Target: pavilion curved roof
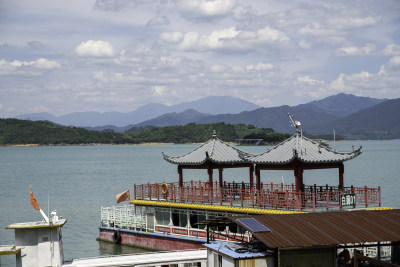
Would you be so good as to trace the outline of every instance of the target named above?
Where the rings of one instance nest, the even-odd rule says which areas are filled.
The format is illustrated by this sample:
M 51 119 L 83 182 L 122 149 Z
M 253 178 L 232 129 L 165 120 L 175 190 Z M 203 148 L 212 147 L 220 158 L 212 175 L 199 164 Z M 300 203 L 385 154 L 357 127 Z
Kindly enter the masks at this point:
M 174 164 L 185 165 L 201 165 L 208 161 L 218 164 L 233 164 L 248 163 L 248 161 L 242 157 L 246 156 L 251 155 L 238 149 L 224 142 L 217 138 L 215 134 L 213 134 L 213 138 L 209 140 L 200 146 L 193 150 L 183 155 L 179 156 L 170 156 L 163 153 L 164 159 L 169 162 Z
M 296 159 L 303 163 L 314 164 L 339 163 L 354 158 L 362 153 L 362 149 L 361 145 L 358 149 L 351 152 L 337 152 L 326 146 L 320 144 L 320 143 L 306 137 L 302 136 L 301 132 L 297 131 L 294 135 L 281 143 L 263 153 L 255 155 L 242 155 L 243 158 L 254 164 L 277 165 L 282 165 L 287 164 Z

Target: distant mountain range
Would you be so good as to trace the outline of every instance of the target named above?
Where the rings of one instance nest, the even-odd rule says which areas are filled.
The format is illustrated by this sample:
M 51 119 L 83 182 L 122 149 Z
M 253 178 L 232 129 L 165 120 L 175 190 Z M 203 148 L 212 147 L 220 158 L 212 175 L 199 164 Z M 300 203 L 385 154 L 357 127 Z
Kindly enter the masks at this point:
M 82 126 L 87 125 L 94 125 L 98 127 L 84 127 L 93 130 L 101 130 L 110 129 L 117 132 L 123 132 L 133 127 L 154 126 L 165 126 L 184 125 L 189 123 L 204 124 L 222 122 L 233 124 L 250 124 L 266 128 L 273 128 L 276 132 L 292 133 L 293 129 L 290 125 L 287 113 L 293 114 L 296 120 L 300 121 L 304 130 L 311 134 L 321 134 L 332 133 L 334 128 L 337 134 L 341 135 L 348 139 L 387 139 L 400 138 L 400 99 L 389 100 L 355 96 L 348 94 L 337 94 L 318 101 L 314 101 L 296 106 L 283 106 L 267 108 L 263 108 L 246 101 L 229 97 L 210 97 L 169 107 L 161 104 L 149 104 L 129 113 L 111 112 L 107 113 L 85 112 L 68 114 L 60 117 L 56 117 L 49 114 L 30 114 L 18 117 L 20 119 L 34 119 L 46 115 L 43 119 L 66 125 Z M 140 122 L 124 124 L 123 123 L 139 121 Z M 63 120 L 70 123 L 62 123 Z M 125 127 L 117 127 L 122 124 Z M 99 124 L 100 120 L 104 124 Z
M 126 113 L 116 112 L 107 112 L 103 113 L 97 112 L 77 112 L 64 115 L 57 117 L 48 113 L 37 113 L 21 115 L 16 117 L 17 119 L 30 120 L 46 120 L 63 125 L 69 126 L 86 127 L 94 127 L 108 125 L 123 127 L 130 125 L 137 124 L 147 120 L 153 119 L 167 113 L 178 113 L 189 109 L 193 109 L 201 113 L 214 114 L 221 114 L 228 113 L 233 114 L 256 109 L 261 107 L 250 102 L 228 96 L 212 96 L 189 102 L 185 102 L 177 105 L 168 106 L 161 104 L 151 103 L 143 106 L 134 111 Z
M 396 99 L 389 100 L 351 114 L 347 116 L 336 120 L 330 123 L 327 123 L 311 127 L 309 132 L 318 133 L 330 133 L 334 127 L 336 132 L 348 139 L 400 139 L 400 98 Z

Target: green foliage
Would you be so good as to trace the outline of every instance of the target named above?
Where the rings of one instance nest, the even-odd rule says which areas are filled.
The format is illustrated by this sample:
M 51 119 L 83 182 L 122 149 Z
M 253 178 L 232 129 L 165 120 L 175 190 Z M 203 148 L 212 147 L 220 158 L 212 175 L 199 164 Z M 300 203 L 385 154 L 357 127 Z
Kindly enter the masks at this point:
M 285 134 L 272 132 L 262 132 L 260 133 L 252 133 L 248 135 L 244 136 L 244 139 L 263 139 L 264 142 L 270 144 L 278 143 L 281 142 L 290 137 L 290 135 L 289 134 Z
M 215 130 L 219 139 L 228 142 L 233 142 L 237 139 L 242 139 L 245 135 L 264 135 L 267 142 L 277 142 L 289 137 L 289 135 L 276 133 L 270 128 L 260 128 L 250 125 L 234 125 L 222 123 L 204 124 L 199 124 L 191 123 L 184 126 L 152 127 L 137 127 L 129 130 L 122 134 L 113 132 L 112 130 L 96 131 L 92 131 L 81 128 L 61 126 L 45 121 L 35 121 L 11 119 L 0 119 L 0 145 L 33 144 L 45 145 L 70 144 L 91 144 L 95 143 L 106 144 L 133 144 L 157 142 L 162 143 L 199 143 L 204 142 L 212 138 L 213 129 Z
M 206 124 L 198 124 L 191 123 L 184 126 L 175 126 L 159 127 L 155 127 L 147 131 L 142 132 L 137 134 L 133 134 L 132 137 L 136 143 L 156 142 L 175 143 L 191 143 L 204 142 L 210 139 L 212 135 L 213 130 L 216 130 L 217 135 L 219 139 L 229 142 L 229 141 L 233 141 L 238 138 L 236 132 L 235 125 L 229 125 L 224 123 Z M 134 129 L 130 129 L 129 132 L 135 131 Z
M 82 128 L 59 126 L 49 122 L 43 121 L 34 121 L 11 119 L 0 119 L 0 145 L 27 144 L 37 144 L 41 145 L 60 144 L 79 144 L 102 143 L 113 144 L 132 143 L 132 137 L 121 134 L 108 131 L 102 132 L 90 131 Z

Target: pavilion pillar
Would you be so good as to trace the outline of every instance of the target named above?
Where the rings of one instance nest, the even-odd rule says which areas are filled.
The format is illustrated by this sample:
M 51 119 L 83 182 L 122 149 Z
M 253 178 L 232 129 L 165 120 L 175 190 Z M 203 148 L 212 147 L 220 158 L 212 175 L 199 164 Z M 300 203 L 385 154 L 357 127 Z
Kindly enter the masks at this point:
M 219 168 L 219 187 L 222 188 L 223 184 L 223 168 Z
M 302 192 L 304 191 L 303 184 L 303 168 L 302 168 L 298 166 L 297 165 L 294 169 L 295 181 L 296 188 L 296 192 Z
M 213 180 L 213 170 L 211 166 L 209 166 L 208 169 L 209 180 L 208 183 L 209 181 L 209 186 L 213 187 L 212 186 Z
M 253 182 L 254 178 L 254 167 L 252 164 L 249 169 L 249 176 L 250 182 L 249 180 L 250 185 L 250 189 L 253 189 L 254 185 L 254 180 Z
M 344 187 L 344 166 L 342 162 L 339 166 L 339 190 L 343 191 Z
M 182 166 L 180 165 L 178 166 L 179 182 L 179 187 L 183 187 L 183 175 Z
M 261 182 L 260 173 L 260 169 L 257 165 L 256 168 L 256 172 L 255 170 L 256 174 L 256 189 L 259 190 L 261 189 Z

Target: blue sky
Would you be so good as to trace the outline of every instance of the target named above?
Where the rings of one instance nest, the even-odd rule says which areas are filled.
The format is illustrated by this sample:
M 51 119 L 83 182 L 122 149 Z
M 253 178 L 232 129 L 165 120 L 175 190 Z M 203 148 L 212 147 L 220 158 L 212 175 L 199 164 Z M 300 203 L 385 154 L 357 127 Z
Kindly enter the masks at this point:
M 400 1 L 394 0 L 367 1 L 345 1 L 229 0 L 201 1 L 197 0 L 109 0 L 87 1 L 0 0 L 0 117 L 11 117 L 25 113 L 47 112 L 57 115 L 80 111 L 111 111 L 130 112 L 147 103 L 161 103 L 170 105 L 214 95 L 228 95 L 250 101 L 264 107 L 301 104 L 342 92 L 362 96 L 378 98 L 400 98 Z

